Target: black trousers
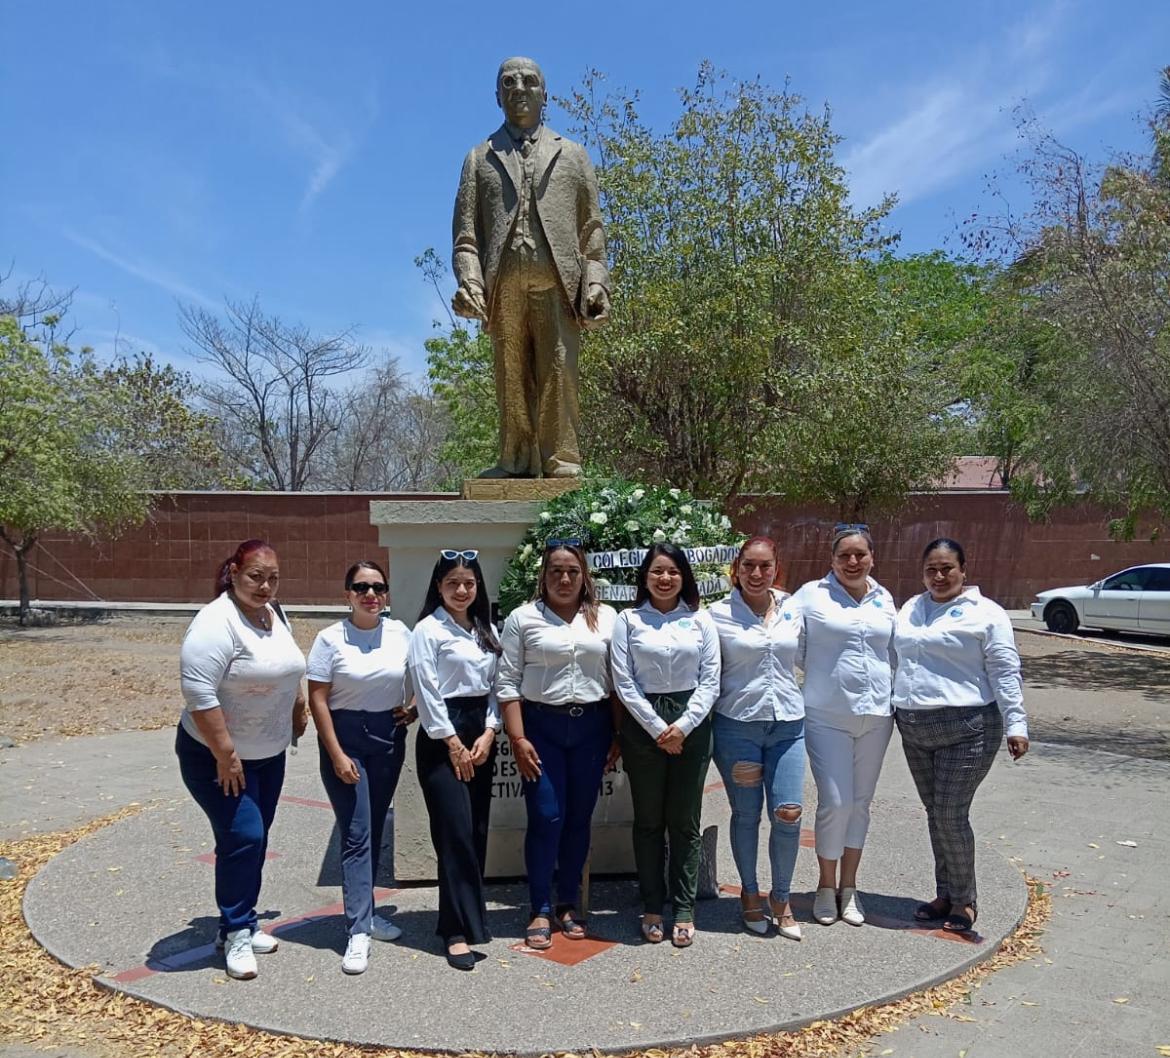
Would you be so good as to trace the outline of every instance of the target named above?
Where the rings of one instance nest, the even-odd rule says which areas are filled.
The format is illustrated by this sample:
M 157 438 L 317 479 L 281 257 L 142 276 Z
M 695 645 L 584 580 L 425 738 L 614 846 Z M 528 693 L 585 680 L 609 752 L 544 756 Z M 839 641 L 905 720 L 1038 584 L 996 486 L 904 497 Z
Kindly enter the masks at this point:
M 492 940 L 487 925 L 483 882 L 492 791 L 495 744 L 484 764 L 476 767 L 474 777 L 466 783 L 458 778 L 451 766 L 445 741 L 433 739 L 420 729 L 416 742 L 416 768 L 429 816 L 430 832 L 437 859 L 439 910 L 436 932 L 447 945 L 460 936 L 469 944 L 482 944 Z M 449 717 L 461 742 L 469 748 L 484 731 L 487 698 L 446 699 Z

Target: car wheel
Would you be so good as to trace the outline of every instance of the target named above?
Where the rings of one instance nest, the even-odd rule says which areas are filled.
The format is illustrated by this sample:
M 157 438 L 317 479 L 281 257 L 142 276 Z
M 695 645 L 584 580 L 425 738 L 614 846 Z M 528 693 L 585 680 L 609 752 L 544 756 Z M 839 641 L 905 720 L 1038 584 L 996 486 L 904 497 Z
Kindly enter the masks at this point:
M 1079 620 L 1076 611 L 1069 603 L 1061 601 L 1053 603 L 1045 610 L 1044 617 L 1045 623 L 1049 631 L 1064 634 L 1071 634 L 1078 628 Z

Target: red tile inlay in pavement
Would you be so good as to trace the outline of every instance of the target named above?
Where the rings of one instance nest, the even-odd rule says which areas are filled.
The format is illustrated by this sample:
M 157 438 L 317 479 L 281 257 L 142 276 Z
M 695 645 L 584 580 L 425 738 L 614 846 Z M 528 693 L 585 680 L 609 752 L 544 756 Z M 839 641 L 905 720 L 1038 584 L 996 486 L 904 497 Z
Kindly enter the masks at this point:
M 559 933 L 554 933 L 552 937 L 552 946 L 547 949 L 538 950 L 530 948 L 522 942 L 510 945 L 509 950 L 522 954 L 539 957 L 566 966 L 574 966 L 615 946 L 616 942 L 599 940 L 587 937 L 579 940 L 569 940 Z

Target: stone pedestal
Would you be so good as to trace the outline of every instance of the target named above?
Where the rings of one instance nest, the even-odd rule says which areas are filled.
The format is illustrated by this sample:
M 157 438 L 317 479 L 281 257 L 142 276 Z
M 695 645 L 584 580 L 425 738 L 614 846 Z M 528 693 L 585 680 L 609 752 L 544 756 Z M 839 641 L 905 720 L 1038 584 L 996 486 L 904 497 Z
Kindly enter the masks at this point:
M 370 519 L 379 529 L 379 543 L 388 549 L 391 608 L 394 616 L 412 627 L 425 600 L 428 578 L 442 548 L 476 548 L 490 598 L 496 600 L 504 568 L 546 501 L 580 485 L 579 479 L 475 479 L 465 482 L 462 500 L 370 501 Z M 507 740 L 501 735 L 495 765 L 492 817 L 487 869 L 490 877 L 524 876 L 523 847 L 526 819 L 521 783 Z M 395 801 L 394 874 L 402 881 L 434 880 L 436 869 L 426 810 L 414 769 L 413 740 L 418 736 L 416 724 L 410 732 L 406 762 Z M 591 870 L 598 874 L 633 870 L 629 831 L 632 810 L 626 778 L 621 770 L 603 778 L 601 796 L 595 813 Z

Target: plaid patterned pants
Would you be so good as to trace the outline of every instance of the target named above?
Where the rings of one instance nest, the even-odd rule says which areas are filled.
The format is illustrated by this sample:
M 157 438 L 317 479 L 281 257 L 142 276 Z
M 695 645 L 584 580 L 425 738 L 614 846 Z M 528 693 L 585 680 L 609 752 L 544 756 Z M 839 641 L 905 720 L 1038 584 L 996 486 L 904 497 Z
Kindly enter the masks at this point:
M 988 773 L 1003 739 L 1003 720 L 997 704 L 993 703 L 984 706 L 897 710 L 896 719 L 908 765 L 927 814 L 930 838 L 935 861 L 936 896 L 950 900 L 957 910 L 966 905 L 976 906 L 975 845 L 968 814 L 976 789 Z

